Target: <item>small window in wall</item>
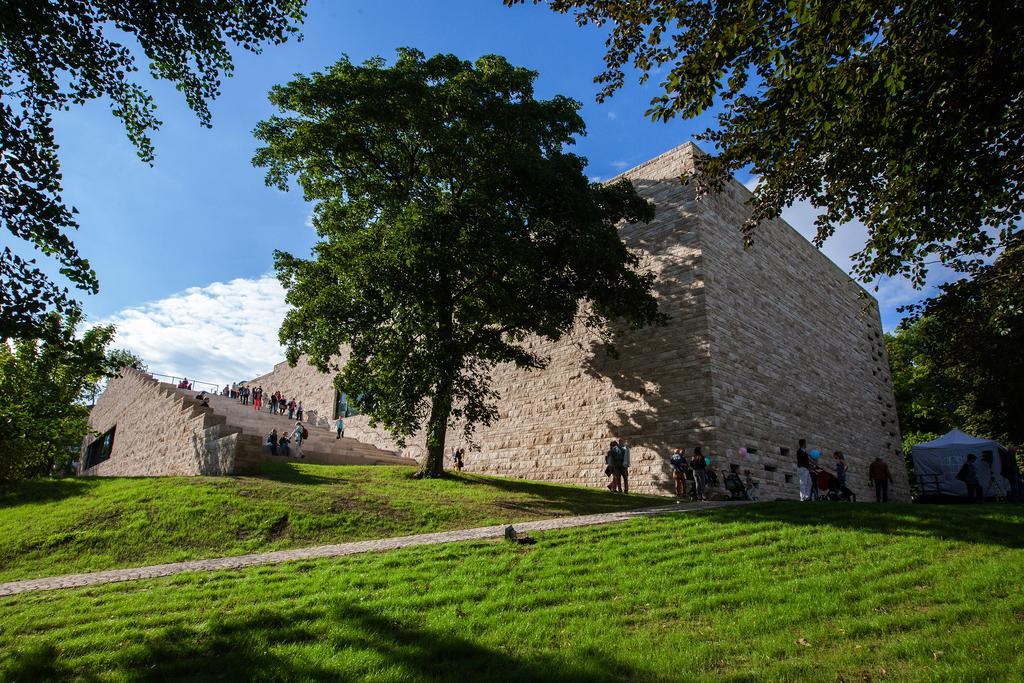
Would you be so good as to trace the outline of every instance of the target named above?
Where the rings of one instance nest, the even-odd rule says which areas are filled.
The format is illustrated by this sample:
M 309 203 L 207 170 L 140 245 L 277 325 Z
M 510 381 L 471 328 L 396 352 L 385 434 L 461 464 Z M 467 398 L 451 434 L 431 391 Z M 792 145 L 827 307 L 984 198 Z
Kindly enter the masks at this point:
M 334 419 L 349 417 L 354 416 L 359 414 L 359 408 L 355 401 L 351 400 L 345 392 L 338 392 L 336 389 L 335 397 Z
M 106 460 L 110 457 L 116 429 L 116 425 L 91 443 L 86 450 L 84 469 L 88 469 Z

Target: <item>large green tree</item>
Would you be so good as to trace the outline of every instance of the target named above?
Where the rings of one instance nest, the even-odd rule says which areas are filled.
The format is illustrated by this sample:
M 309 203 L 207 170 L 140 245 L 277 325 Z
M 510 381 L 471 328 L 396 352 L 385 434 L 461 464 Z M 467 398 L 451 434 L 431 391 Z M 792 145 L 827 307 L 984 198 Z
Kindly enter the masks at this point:
M 652 76 L 662 81 L 648 113 L 655 120 L 694 116 L 718 106 L 717 126 L 698 136 L 716 146 L 719 154 L 703 159 L 697 181 L 703 191 L 713 190 L 732 172 L 747 166 L 761 178 L 744 231 L 751 240 L 755 226 L 797 200 L 807 200 L 821 210 L 815 242 L 820 246 L 843 223 L 859 219 L 868 229 L 867 242 L 854 257 L 855 271 L 865 279 L 902 273 L 921 283 L 931 262 L 968 270 L 1019 235 L 1024 207 L 1024 25 L 1024 4 L 979 0 L 937 0 L 910 2 L 887 0 L 533 0 L 560 12 L 572 12 L 579 23 L 607 28 L 606 69 L 597 77 L 602 101 L 621 87 L 631 66 L 643 82 Z M 526 0 L 503 0 L 510 6 Z
M 262 44 L 284 42 L 304 17 L 302 0 L 0 0 L 0 224 L 28 249 L 15 250 L 6 245 L 0 255 L 0 340 L 15 337 L 33 338 L 53 327 L 44 323 L 48 310 L 67 312 L 74 306 L 70 292 L 42 272 L 31 252 L 54 258 L 62 275 L 76 287 L 88 293 L 98 292 L 98 280 L 87 260 L 80 255 L 69 233 L 76 229 L 75 209 L 62 200 L 62 177 L 52 121 L 55 112 L 105 97 L 144 162 L 152 163 L 155 152 L 149 136 L 160 125 L 152 98 L 132 75 L 139 70 L 137 55 L 145 57 L 151 77 L 173 81 L 203 125 L 210 126 L 211 117 L 207 102 L 219 94 L 221 78 L 232 73 L 231 46 L 259 52 Z
M 267 168 L 267 182 L 284 190 L 294 176 L 308 200 L 317 201 L 312 220 L 321 238 L 311 260 L 277 252 L 275 265 L 291 306 L 279 334 L 293 364 L 303 352 L 319 370 L 337 370 L 336 387 L 360 398 L 362 409 L 401 440 L 425 427 L 428 455 L 422 472 L 433 477 L 441 473 L 447 427 L 461 419 L 469 436 L 474 425 L 496 417 L 489 371 L 497 363 L 513 363 L 522 368 L 541 368 L 546 360 L 528 340 L 530 336 L 559 340 L 574 324 L 581 309 L 585 325 L 601 330 L 615 317 L 637 326 L 662 321 L 650 289 L 653 281 L 617 235 L 617 222 L 650 220 L 654 210 L 625 180 L 607 187 L 587 182 L 584 159 L 567 150 L 586 131 L 575 101 L 559 96 L 543 101 L 533 97 L 534 72 L 513 66 L 500 56 L 484 56 L 472 64 L 447 54 L 427 58 L 417 50 L 403 49 L 392 66 L 378 57 L 358 66 L 344 58 L 329 69 L 272 89 L 269 99 L 283 113 L 259 124 L 255 134 L 264 144 L 253 161 Z M 352 350 L 342 368 L 330 364 L 343 345 Z
M 73 307 L 66 317 L 51 313 L 42 320 L 41 338 L 0 342 L 0 482 L 8 482 L 30 476 L 47 474 L 75 457 L 88 428 L 88 402 L 92 397 L 97 383 L 138 359 L 128 352 L 107 353 L 106 349 L 115 334 L 112 326 L 95 326 L 79 336 L 75 331 L 82 321 L 80 313 Z
M 911 313 L 887 339 L 887 348 L 893 372 L 893 383 L 902 432 L 910 433 L 943 433 L 953 426 L 1009 444 L 1024 444 L 1024 403 L 1020 395 L 1024 379 L 1024 292 L 1019 284 L 1024 281 L 1024 242 L 1019 240 L 1009 245 L 993 264 L 982 267 L 974 277 L 942 286 L 939 295 L 913 308 Z

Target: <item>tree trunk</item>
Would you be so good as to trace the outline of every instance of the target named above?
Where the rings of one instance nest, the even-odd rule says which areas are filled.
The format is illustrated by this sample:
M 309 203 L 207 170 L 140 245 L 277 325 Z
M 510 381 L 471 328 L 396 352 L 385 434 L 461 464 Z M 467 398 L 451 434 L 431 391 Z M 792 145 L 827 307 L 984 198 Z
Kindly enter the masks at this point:
M 444 468 L 444 457 L 447 427 L 451 409 L 451 394 L 452 384 L 449 380 L 440 383 L 435 394 L 432 399 L 431 413 L 427 425 L 426 441 L 427 445 L 427 455 L 420 469 L 419 476 L 434 478 L 443 476 Z

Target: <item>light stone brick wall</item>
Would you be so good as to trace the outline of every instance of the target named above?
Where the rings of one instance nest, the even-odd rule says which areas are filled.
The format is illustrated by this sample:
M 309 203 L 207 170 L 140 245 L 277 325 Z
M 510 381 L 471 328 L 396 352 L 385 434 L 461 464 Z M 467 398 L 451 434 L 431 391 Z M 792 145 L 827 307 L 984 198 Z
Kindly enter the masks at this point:
M 867 481 L 868 464 L 878 455 L 887 461 L 895 480 L 889 495 L 898 501 L 910 499 L 877 303 L 866 291 L 802 236 L 781 220 L 766 221 L 756 229 L 753 246 L 745 252 L 738 228 L 750 213 L 743 204 L 752 194 L 735 180 L 718 195 L 702 200 L 701 241 L 706 267 L 712 386 L 717 422 L 712 448 L 759 478 L 761 494 L 770 497 L 792 497 L 796 491 L 795 456 L 798 438 L 806 437 L 809 449 L 820 449 L 825 467 L 834 471 L 833 451 L 842 450 L 851 468 L 848 484 L 861 499 L 874 498 Z M 741 459 L 736 451 L 741 446 L 758 451 Z M 790 457 L 780 457 L 781 447 L 790 448 Z
M 641 194 L 656 203 L 656 218 L 647 225 L 624 225 L 620 231 L 625 242 L 657 276 L 656 293 L 662 310 L 672 318 L 667 326 L 617 334 L 618 359 L 609 358 L 592 337 L 579 328 L 558 343 L 535 340 L 529 344 L 551 358 L 547 368 L 534 372 L 501 365 L 491 373 L 499 393 L 497 422 L 478 428 L 466 460 L 467 471 L 595 486 L 605 485 L 603 457 L 611 438 L 626 438 L 632 447 L 631 489 L 648 493 L 669 493 L 672 488 L 668 459 L 674 448 L 701 445 L 715 453 L 713 466 L 724 474 L 730 462 L 752 471 L 762 498 L 796 497 L 794 457 L 781 458 L 779 447 L 794 449 L 800 436 L 824 452 L 844 450 L 853 468 L 850 483 L 859 496 L 865 496 L 866 464 L 876 455 L 886 456 L 896 480 L 893 499 L 908 500 L 905 469 L 896 454 L 900 445 L 877 307 L 861 288 L 788 225 L 779 220 L 765 224 L 752 251 L 743 251 L 739 227 L 745 215 L 746 190 L 736 182 L 719 196 L 695 200 L 692 187 L 679 181 L 693 172 L 696 147 L 686 143 L 625 173 Z M 302 362 L 293 369 L 284 364 L 252 382 L 269 390 L 299 395 L 320 420 L 333 417 L 334 391 L 330 378 Z M 346 419 L 346 434 L 383 448 L 397 449 L 389 436 L 360 417 Z M 419 458 L 425 453 L 423 435 L 415 437 L 402 454 Z M 448 432 L 447 451 L 464 444 L 457 425 Z M 757 452 L 740 461 L 738 447 L 757 448 Z
M 112 379 L 90 413 L 89 428 L 101 434 L 117 425 L 110 458 L 80 473 L 91 476 L 169 476 L 173 475 L 226 474 L 232 472 L 237 437 L 236 430 L 226 427 L 223 420 L 198 407 L 194 402 L 162 389 L 157 381 L 140 372 L 128 368 L 120 377 Z M 84 451 L 94 437 L 89 436 L 83 445 L 81 462 L 84 466 Z

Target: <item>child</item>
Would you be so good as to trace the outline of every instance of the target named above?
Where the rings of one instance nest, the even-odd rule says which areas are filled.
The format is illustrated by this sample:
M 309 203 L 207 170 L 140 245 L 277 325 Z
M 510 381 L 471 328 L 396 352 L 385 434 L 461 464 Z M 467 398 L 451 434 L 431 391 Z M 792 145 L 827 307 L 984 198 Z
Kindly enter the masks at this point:
M 744 485 L 746 489 L 746 494 L 749 500 L 753 501 L 757 501 L 756 489 L 759 483 L 753 481 L 750 469 L 748 469 L 744 471 Z
M 339 441 L 344 435 L 344 426 L 342 417 L 339 417 L 336 422 L 336 426 L 337 438 Z

